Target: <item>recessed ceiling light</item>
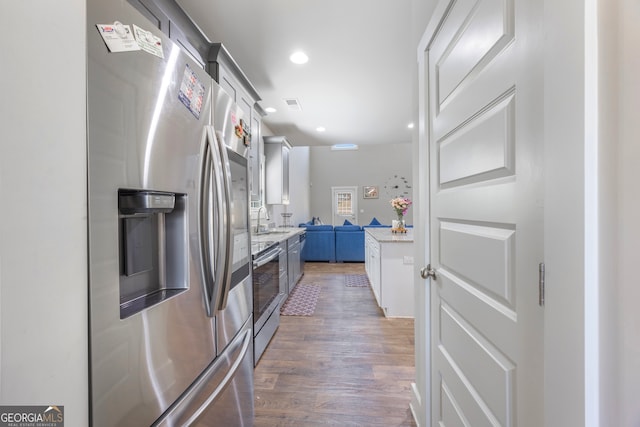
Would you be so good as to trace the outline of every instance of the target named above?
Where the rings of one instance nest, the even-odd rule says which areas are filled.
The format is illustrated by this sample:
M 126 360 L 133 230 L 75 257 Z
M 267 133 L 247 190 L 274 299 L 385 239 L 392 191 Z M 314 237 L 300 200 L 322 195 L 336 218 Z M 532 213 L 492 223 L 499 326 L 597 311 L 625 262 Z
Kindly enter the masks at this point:
M 409 123 L 408 126 L 409 129 L 413 129 L 414 127 L 414 123 Z
M 325 132 L 326 129 L 324 128 L 326 127 L 320 126 L 316 128 L 316 131 L 319 132 Z
M 303 52 L 302 51 L 298 51 L 293 53 L 290 57 L 290 59 L 293 63 L 298 64 L 303 64 L 307 63 L 309 59 L 307 55 Z
M 277 110 L 275 108 L 271 107 L 266 107 L 265 110 L 267 113 L 275 113 Z

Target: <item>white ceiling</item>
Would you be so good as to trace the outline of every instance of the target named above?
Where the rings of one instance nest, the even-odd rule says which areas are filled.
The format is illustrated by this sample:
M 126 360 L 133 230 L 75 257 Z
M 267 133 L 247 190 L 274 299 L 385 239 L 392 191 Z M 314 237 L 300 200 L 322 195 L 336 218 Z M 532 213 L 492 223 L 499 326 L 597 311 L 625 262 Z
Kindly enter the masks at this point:
M 197 0 L 177 0 L 177 2 L 196 23 L 212 42 L 223 43 L 261 96 L 260 107 L 274 107 L 278 111 L 264 116 L 263 121 L 275 134 L 287 136 L 294 146 L 329 145 L 337 143 L 377 144 L 410 142 L 412 132 L 407 126 L 412 120 L 412 81 L 416 58 L 411 38 L 411 0 Z M 288 58 L 296 50 L 304 50 L 310 58 L 306 65 L 292 64 Z M 302 107 L 302 111 L 290 111 L 284 102 L 284 98 L 296 98 Z M 326 130 L 323 134 L 316 131 L 317 126 L 324 126 Z

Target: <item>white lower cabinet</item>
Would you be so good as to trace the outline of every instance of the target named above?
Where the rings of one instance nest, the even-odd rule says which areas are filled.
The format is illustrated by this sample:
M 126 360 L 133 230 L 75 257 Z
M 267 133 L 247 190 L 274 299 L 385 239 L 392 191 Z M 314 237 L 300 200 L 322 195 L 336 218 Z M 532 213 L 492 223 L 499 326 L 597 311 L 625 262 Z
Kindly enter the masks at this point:
M 408 234 L 394 235 L 389 228 L 365 229 L 365 269 L 377 302 L 387 317 L 414 317 L 413 267 L 413 237 L 410 230 Z
M 369 279 L 374 295 L 379 306 L 382 306 L 381 301 L 380 271 L 381 267 L 380 256 L 380 245 L 375 239 L 368 234 L 365 233 L 365 269 Z

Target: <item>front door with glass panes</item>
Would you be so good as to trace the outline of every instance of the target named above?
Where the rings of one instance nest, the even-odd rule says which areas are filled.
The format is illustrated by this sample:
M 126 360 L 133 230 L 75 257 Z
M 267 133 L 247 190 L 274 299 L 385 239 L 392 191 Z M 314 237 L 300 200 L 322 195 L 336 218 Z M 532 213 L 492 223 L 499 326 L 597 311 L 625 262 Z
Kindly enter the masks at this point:
M 347 186 L 343 187 L 332 187 L 332 223 L 334 226 L 343 225 L 346 220 L 353 224 L 357 224 L 358 220 L 357 215 L 357 187 L 353 186 Z

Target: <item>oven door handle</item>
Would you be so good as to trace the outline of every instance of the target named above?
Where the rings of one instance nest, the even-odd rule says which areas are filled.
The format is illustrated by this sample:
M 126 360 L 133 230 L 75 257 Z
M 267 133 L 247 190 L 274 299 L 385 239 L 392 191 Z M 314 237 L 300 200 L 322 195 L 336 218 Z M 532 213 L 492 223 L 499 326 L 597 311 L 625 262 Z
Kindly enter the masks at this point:
M 271 250 L 267 253 L 256 260 L 253 261 L 253 268 L 255 269 L 260 267 L 268 263 L 274 259 L 284 252 L 283 248 L 277 247 L 275 249 Z

